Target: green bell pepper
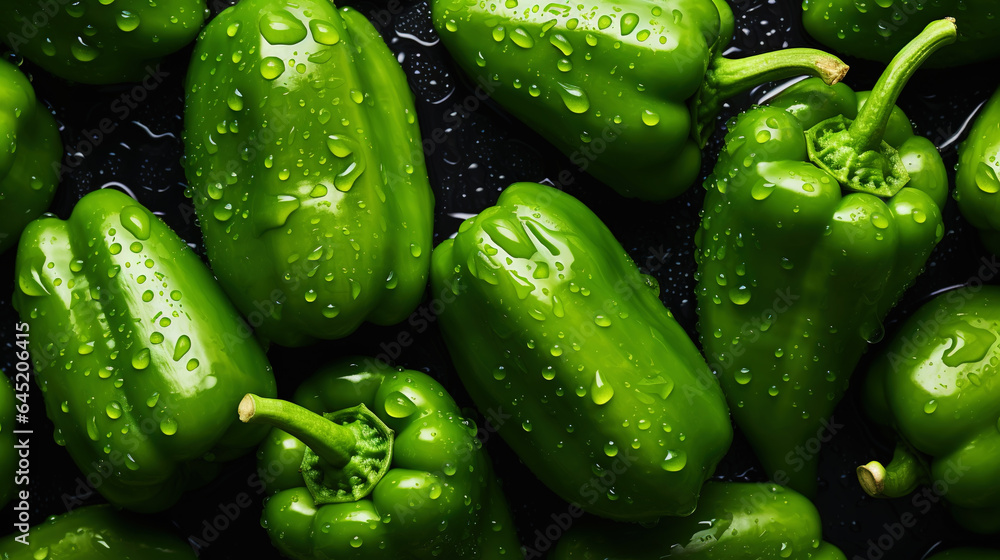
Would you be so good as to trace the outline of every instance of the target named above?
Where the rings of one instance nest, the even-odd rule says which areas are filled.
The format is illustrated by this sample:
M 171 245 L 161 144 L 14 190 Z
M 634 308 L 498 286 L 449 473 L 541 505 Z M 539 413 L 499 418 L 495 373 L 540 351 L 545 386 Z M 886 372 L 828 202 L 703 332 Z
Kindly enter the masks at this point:
M 994 549 L 974 548 L 958 548 L 948 550 L 944 552 L 936 554 L 926 560 L 1000 560 L 1000 551 Z
M 37 2 L 0 1 L 0 36 L 13 50 L 49 72 L 67 80 L 89 84 L 109 84 L 121 82 L 137 82 L 146 77 L 161 58 L 179 50 L 193 41 L 209 14 L 205 0 L 79 0 L 71 2 L 63 0 Z
M 988 102 L 978 117 L 967 138 L 959 147 L 959 163 L 954 194 L 960 211 L 965 218 L 978 229 L 983 244 L 995 254 L 1000 254 L 1000 195 L 995 194 L 1000 192 L 1000 102 L 1000 90 L 999 89 Z
M 326 0 L 244 0 L 215 17 L 199 39 L 189 72 L 185 117 L 185 166 L 213 270 L 232 299 L 263 337 L 285 346 L 301 346 L 319 338 L 329 339 L 347 336 L 366 320 L 386 326 L 403 320 L 418 306 L 426 288 L 432 240 L 433 196 L 428 180 L 412 96 L 399 63 L 365 16 L 350 8 L 338 9 Z
M 820 517 L 814 505 L 799 493 L 772 484 L 710 482 L 705 484 L 697 509 L 689 517 L 661 522 L 656 528 L 645 528 L 632 525 L 590 524 L 575 527 L 561 537 L 549 560 L 656 560 L 671 558 L 743 560 L 773 559 L 806 560 L 846 560 L 844 554 L 836 547 L 823 541 Z
M 0 451 L 0 503 L 0 508 L 4 507 L 15 494 L 15 474 L 18 462 L 18 454 L 14 447 L 16 442 L 13 432 L 16 428 L 15 419 L 15 411 L 18 403 L 15 397 L 13 387 L 6 375 L 0 375 Z
M 956 18 L 960 30 L 955 46 L 930 58 L 924 67 L 948 67 L 974 63 L 1000 56 L 1000 27 L 995 23 L 1000 14 L 1000 2 L 992 0 L 804 0 L 802 4 L 804 26 L 807 32 L 825 46 L 843 54 L 886 63 L 930 22 L 947 17 Z
M 258 469 L 270 493 L 261 520 L 275 546 L 287 557 L 301 559 L 349 559 L 514 558 L 520 556 L 520 547 L 505 499 L 479 440 L 475 423 L 463 417 L 459 407 L 438 382 L 422 372 L 373 366 L 373 360 L 343 362 L 327 368 L 303 383 L 295 393 L 295 403 L 247 395 L 238 410 L 243 422 L 260 422 L 275 426 L 258 452 Z
M 915 135 L 907 119 L 894 103 L 909 76 L 932 50 L 955 39 L 955 25 L 945 19 L 933 25 L 898 55 L 871 92 L 856 94 L 841 83 L 831 88 L 814 79 L 799 82 L 766 105 L 744 113 L 731 126 L 714 172 L 707 180 L 702 223 L 697 235 L 699 336 L 709 362 L 719 376 L 735 418 L 772 480 L 811 495 L 815 487 L 818 447 L 832 435 L 827 419 L 846 390 L 848 379 L 869 342 L 881 337 L 881 321 L 919 272 L 944 232 L 941 211 L 947 195 L 947 171 L 933 143 Z
M 513 0 L 474 3 L 464 0 L 435 0 L 431 2 L 434 27 L 461 68 L 478 82 L 479 87 L 509 111 L 555 145 L 576 165 L 625 196 L 660 201 L 679 196 L 695 182 L 701 170 L 701 152 L 724 100 L 761 83 L 802 74 L 818 75 L 831 84 L 841 79 L 848 69 L 839 59 L 813 49 L 787 49 L 737 60 L 721 56 L 734 32 L 734 15 L 724 0 L 632 0 L 604 1 L 590 4 L 550 3 L 540 10 Z
M 44 523 L 30 529 L 26 543 L 11 536 L 0 541 L 0 558 L 7 560 L 193 560 L 197 557 L 185 541 L 128 515 L 116 512 L 110 505 L 99 505 L 79 508 L 62 515 L 49 517 Z
M 47 209 L 52 200 L 59 178 L 59 161 L 62 155 L 62 144 L 54 118 L 45 106 L 37 100 L 33 88 L 25 75 L 16 66 L 0 59 L 0 140 L 3 144 L 0 154 L 0 254 L 16 244 L 20 233 L 27 224 Z
M 511 417 L 498 426 L 498 432 L 539 479 L 563 498 L 594 514 L 617 520 L 649 521 L 664 515 L 689 515 L 695 508 L 700 488 L 731 444 L 732 430 L 723 394 L 698 350 L 659 299 L 655 281 L 643 275 L 599 218 L 578 200 L 556 189 L 532 183 L 518 183 L 504 190 L 496 205 L 463 222 L 456 237 L 440 243 L 432 258 L 432 284 L 444 305 L 439 321 L 461 380 L 481 410 L 498 410 Z
M 955 520 L 972 531 L 1000 532 L 1000 486 L 996 474 L 1000 468 L 1000 433 L 997 419 L 1000 414 L 1000 388 L 993 381 L 1000 350 L 1000 288 L 987 286 L 953 290 L 937 296 L 911 316 L 872 364 L 864 388 L 866 410 L 877 423 L 893 428 L 903 441 L 889 465 L 872 462 L 858 468 L 859 481 L 870 495 L 896 497 L 908 494 L 921 484 L 930 483 L 924 494 L 950 502 Z
M 16 287 L 12 302 L 31 331 L 29 347 L 35 366 L 35 378 L 44 395 L 47 414 L 55 426 L 56 442 L 65 446 L 90 485 L 115 505 L 142 512 L 160 511 L 175 503 L 184 489 L 216 475 L 221 463 L 248 452 L 267 434 L 265 429 L 240 425 L 232 411 L 247 390 L 273 396 L 276 384 L 266 357 L 201 260 L 173 231 L 140 204 L 119 191 L 97 190 L 80 199 L 68 221 L 45 217 L 29 224 L 21 239 L 16 260 Z

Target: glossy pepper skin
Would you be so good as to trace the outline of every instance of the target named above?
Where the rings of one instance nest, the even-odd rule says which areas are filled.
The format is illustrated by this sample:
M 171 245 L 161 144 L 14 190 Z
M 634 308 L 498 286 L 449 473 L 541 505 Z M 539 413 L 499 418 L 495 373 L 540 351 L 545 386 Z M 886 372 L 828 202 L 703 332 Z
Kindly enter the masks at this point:
M 157 64 L 160 59 L 183 48 L 195 39 L 209 13 L 204 0 L 114 0 L 81 0 L 76 2 L 29 3 L 14 1 L 0 3 L 0 38 L 16 52 L 51 73 L 67 80 L 89 84 L 110 84 L 122 82 L 138 82 L 148 77 L 157 78 Z
M 995 24 L 1000 15 L 1000 1 L 996 0 L 867 0 L 860 2 L 853 0 L 803 0 L 803 24 L 808 33 L 828 48 L 843 54 L 888 63 L 902 47 L 919 34 L 926 25 L 935 20 L 951 16 L 957 20 L 959 32 L 956 44 L 930 58 L 924 66 L 930 68 L 949 67 L 975 63 L 1000 56 L 1000 28 Z
M 555 145 L 579 167 L 627 197 L 660 201 L 679 196 L 695 182 L 701 167 L 701 152 L 723 100 L 762 82 L 803 74 L 817 75 L 834 84 L 848 69 L 835 57 L 809 49 L 789 49 L 734 61 L 720 56 L 734 33 L 734 15 L 724 0 L 590 0 L 586 3 L 553 3 L 531 7 L 526 3 L 453 0 L 431 1 L 434 27 L 460 67 L 502 106 Z
M 15 422 L 15 413 L 18 402 L 15 397 L 14 389 L 6 375 L 0 375 L 0 508 L 4 507 L 15 494 L 15 472 L 17 468 L 18 459 L 17 452 L 14 447 L 16 442 L 13 431 L 17 428 Z
M 575 527 L 559 540 L 549 560 L 658 560 L 666 558 L 680 558 L 700 560 L 755 560 L 759 559 L 822 560 L 845 560 L 844 554 L 834 546 L 823 541 L 820 517 L 815 507 L 807 498 L 791 490 L 772 484 L 709 482 L 704 486 L 696 511 L 683 519 L 662 520 L 655 529 L 607 523 L 600 525 L 594 523 Z
M 186 169 L 212 267 L 223 287 L 263 337 L 284 346 L 300 346 L 316 340 L 345 337 L 366 320 L 383 326 L 404 320 L 415 308 L 425 292 L 430 260 L 433 196 L 428 182 L 412 96 L 400 65 L 367 18 L 351 8 L 339 9 L 325 0 L 248 0 L 226 10 L 210 23 L 198 41 L 187 80 L 189 88 L 185 116 Z
M 47 209 L 52 199 L 59 180 L 59 161 L 62 154 L 62 145 L 55 120 L 44 104 L 38 101 L 27 77 L 15 66 L 0 59 L 0 254 L 16 245 L 20 233 L 27 224 Z
M 951 504 L 953 514 L 959 523 L 976 532 L 1000 532 L 1000 486 L 996 477 L 1000 464 L 1000 433 L 997 428 L 997 419 L 1000 415 L 1000 392 L 995 381 L 1000 374 L 995 365 L 1000 356 L 1000 287 L 985 286 L 978 289 L 968 287 L 950 291 L 935 297 L 909 318 L 872 364 L 864 387 L 865 405 L 870 416 L 878 423 L 892 428 L 903 441 L 891 463 L 884 466 L 875 461 L 858 468 L 858 474 L 865 490 L 875 496 L 896 497 L 910 493 L 920 484 L 940 480 L 948 485 L 943 499 Z
M 301 384 L 293 400 L 303 406 L 248 395 L 239 408 L 243 421 L 270 423 L 275 426 L 258 452 L 258 466 L 271 494 L 261 519 L 275 546 L 287 557 L 299 559 L 342 559 L 520 558 L 520 547 L 510 515 L 489 459 L 479 442 L 475 423 L 464 418 L 457 405 L 440 384 L 426 374 L 412 370 L 392 369 L 367 358 L 333 364 Z M 371 429 L 366 436 L 344 436 L 343 414 L 356 418 L 360 407 Z M 324 482 L 312 487 L 307 481 L 320 472 Z M 342 489 L 331 498 L 331 487 Z M 377 461 L 360 461 L 362 454 Z M 344 479 L 364 482 L 353 486 Z M 322 457 L 318 463 L 309 461 L 311 457 Z
M 4 560 L 35 560 L 42 558 L 49 560 L 195 560 L 196 556 L 185 541 L 124 513 L 117 512 L 110 505 L 97 505 L 78 508 L 60 516 L 53 516 L 30 530 L 29 545 L 16 541 L 13 535 L 0 541 L 0 557 Z
M 656 285 L 641 273 L 601 220 L 578 200 L 556 189 L 532 183 L 517 183 L 504 190 L 497 204 L 463 223 L 456 237 L 437 246 L 432 259 L 432 286 L 446 306 L 440 315 L 442 332 L 463 383 L 481 410 L 502 410 L 511 417 L 498 427 L 499 433 L 537 477 L 560 496 L 594 514 L 617 520 L 652 520 L 665 515 L 688 515 L 695 507 L 700 489 L 730 445 L 732 432 L 724 396 L 697 349 L 659 299 Z
M 947 196 L 947 175 L 942 161 L 931 141 L 914 135 L 910 123 L 894 103 L 907 78 L 927 52 L 954 38 L 954 24 L 942 19 L 900 54 L 872 92 L 856 94 L 844 85 L 829 87 L 815 80 L 801 81 L 764 106 L 748 111 L 732 123 L 714 173 L 707 179 L 702 224 L 696 235 L 698 270 L 697 294 L 700 338 L 709 363 L 719 376 L 735 419 L 773 480 L 809 495 L 815 490 L 817 455 L 795 451 L 814 438 L 824 441 L 831 437 L 827 420 L 846 389 L 849 377 L 870 340 L 880 337 L 882 319 L 919 272 L 944 232 L 940 210 Z
M 1000 195 L 996 194 L 1000 191 L 1000 152 L 1000 89 L 987 103 L 979 115 L 968 136 L 959 149 L 959 163 L 954 194 L 960 211 L 965 218 L 978 229 L 983 243 L 991 252 L 1000 253 Z
M 266 357 L 199 257 L 172 230 L 136 201 L 121 192 L 105 189 L 90 193 L 79 201 L 66 222 L 53 217 L 38 219 L 27 226 L 18 248 L 14 305 L 30 328 L 30 351 L 35 364 L 35 379 L 44 394 L 47 416 L 54 422 L 56 442 L 66 446 L 80 470 L 103 481 L 97 488 L 111 504 L 141 512 L 159 511 L 175 503 L 184 489 L 212 478 L 222 463 L 251 450 L 267 434 L 265 429 L 240 425 L 232 411 L 247 390 L 273 396 L 276 384 Z

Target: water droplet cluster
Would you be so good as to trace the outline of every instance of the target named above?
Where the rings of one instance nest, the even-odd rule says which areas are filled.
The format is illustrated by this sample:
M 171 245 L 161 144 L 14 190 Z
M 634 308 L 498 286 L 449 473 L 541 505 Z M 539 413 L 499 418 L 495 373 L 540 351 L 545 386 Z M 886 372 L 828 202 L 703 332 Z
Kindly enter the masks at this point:
M 187 456 L 206 454 L 233 422 L 225 412 L 206 410 L 206 401 L 233 400 L 253 387 L 265 392 L 273 391 L 273 377 L 266 359 L 197 256 L 157 218 L 120 191 L 99 190 L 81 199 L 69 221 L 47 218 L 34 221 L 23 235 L 34 242 L 18 256 L 14 299 L 23 319 L 30 325 L 36 376 L 56 429 L 55 440 L 64 446 L 68 439 L 89 444 L 71 446 L 72 456 L 84 472 L 99 471 L 107 487 L 127 486 L 161 485 L 163 478 L 183 474 L 150 476 L 142 473 L 169 470 L 171 460 L 149 450 L 179 446 Z
M 36 5 L 30 6 L 17 3 L 4 4 L 0 9 L 0 34 L 18 37 L 17 52 L 54 74 L 73 81 L 91 84 L 106 84 L 141 80 L 149 74 L 151 63 L 190 44 L 199 32 L 209 12 L 202 0 L 173 0 L 169 2 L 152 2 L 128 0 L 66 1 L 43 9 Z
M 697 246 L 699 330 L 709 363 L 719 373 L 734 415 L 754 445 L 764 445 L 778 429 L 802 440 L 814 436 L 820 421 L 829 415 L 846 390 L 848 378 L 868 345 L 883 337 L 882 319 L 921 270 L 925 259 L 944 234 L 941 212 L 928 195 L 908 188 L 886 201 L 870 194 L 845 194 L 837 180 L 805 158 L 805 127 L 795 111 L 785 111 L 781 95 L 766 106 L 750 110 L 728 124 L 729 130 L 715 170 L 705 183 L 707 193 L 695 241 Z
M 433 279 L 436 291 L 451 288 L 458 301 L 441 316 L 442 326 L 457 364 L 474 363 L 474 368 L 459 372 L 482 408 L 500 407 L 512 417 L 501 429 L 521 456 L 550 486 L 566 493 L 593 478 L 610 481 L 596 490 L 603 511 L 626 508 L 647 491 L 677 495 L 726 449 L 726 442 L 716 441 L 729 431 L 721 393 L 696 350 L 658 299 L 658 288 L 649 284 L 596 216 L 575 199 L 546 187 L 525 183 L 512 186 L 502 193 L 499 204 L 462 223 L 457 236 L 436 248 Z M 619 472 L 624 461 L 645 471 L 660 473 L 639 481 Z M 571 465 L 559 481 L 545 475 L 553 461 Z M 697 407 L 699 422 L 693 423 L 689 407 Z M 649 480 L 662 480 L 661 488 L 651 489 Z
M 586 170 L 612 187 L 633 195 L 643 192 L 650 198 L 664 198 L 667 192 L 678 194 L 695 180 L 696 169 L 673 163 L 689 151 L 692 122 L 686 101 L 695 95 L 701 85 L 712 41 L 690 24 L 690 14 L 652 4 L 609 7 L 595 3 L 473 2 L 445 0 L 434 7 L 434 24 L 443 42 L 465 71 L 484 84 L 491 97 L 577 162 L 586 161 Z
M 208 26 L 193 59 L 186 113 L 185 168 L 211 263 L 225 289 L 264 337 L 286 345 L 301 345 L 315 338 L 337 338 L 348 335 L 366 318 L 389 324 L 405 318 L 420 301 L 429 263 L 432 203 L 411 96 L 401 69 L 384 42 L 371 40 L 371 24 L 357 12 L 313 3 L 295 6 L 237 7 Z

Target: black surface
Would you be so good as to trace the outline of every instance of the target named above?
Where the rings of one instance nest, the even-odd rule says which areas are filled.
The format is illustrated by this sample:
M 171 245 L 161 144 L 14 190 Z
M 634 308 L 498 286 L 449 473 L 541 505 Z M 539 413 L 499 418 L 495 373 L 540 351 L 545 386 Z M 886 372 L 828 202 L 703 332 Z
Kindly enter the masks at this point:
M 584 201 L 605 221 L 639 265 L 659 279 L 663 300 L 693 337 L 695 321 L 693 240 L 704 191 L 697 186 L 678 199 L 659 206 L 627 200 L 580 172 L 567 159 L 490 101 L 477 98 L 431 30 L 427 3 L 393 0 L 384 2 L 346 2 L 372 18 L 402 62 L 414 90 L 423 136 L 432 139 L 437 128 L 444 130 L 444 143 L 428 143 L 427 160 L 436 199 L 435 244 L 455 232 L 463 214 L 472 214 L 494 203 L 500 191 L 514 181 L 551 181 L 568 169 L 574 181 L 560 186 Z M 149 90 L 132 86 L 96 87 L 66 84 L 25 61 L 21 67 L 32 76 L 39 98 L 50 106 L 61 126 L 67 165 L 52 211 L 64 219 L 83 194 L 105 186 L 121 185 L 158 214 L 200 252 L 200 235 L 190 202 L 183 195 L 186 183 L 180 163 L 184 75 L 190 49 L 163 61 L 164 80 Z M 857 390 L 866 365 L 863 361 L 834 419 L 843 426 L 821 452 L 821 488 L 817 501 L 824 520 L 825 538 L 842 548 L 849 558 L 919 558 L 935 546 L 989 542 L 957 529 L 939 503 L 929 511 L 909 498 L 889 501 L 867 498 L 857 485 L 853 467 L 872 458 L 888 459 L 891 444 L 871 430 L 858 406 Z M 278 557 L 259 524 L 261 498 L 248 480 L 255 466 L 252 455 L 230 465 L 223 477 L 159 516 L 182 536 L 199 538 L 208 543 L 199 554 L 207 559 Z M 269 354 L 284 397 L 319 366 L 338 355 L 388 353 L 398 365 L 427 371 L 443 382 L 459 402 L 475 414 L 454 373 L 435 324 L 416 322 L 387 328 L 365 327 L 346 340 L 320 343 L 306 349 L 271 348 Z M 919 132 L 938 144 L 950 170 L 957 161 L 956 147 L 969 118 L 1000 83 L 994 67 L 985 66 L 923 72 L 911 82 L 900 102 Z M 31 451 L 31 523 L 81 503 L 100 503 L 100 496 L 76 496 L 81 477 L 66 452 L 53 442 L 40 391 L 32 386 L 30 427 L 35 430 Z M 888 333 L 933 292 L 974 279 L 986 254 L 972 229 L 962 221 L 952 200 L 945 210 L 947 232 L 919 280 L 885 322 Z M 539 537 L 567 507 L 528 472 L 498 437 L 490 437 L 486 445 L 503 480 L 524 545 L 543 549 L 548 541 Z M 730 0 L 738 19 L 732 57 L 788 46 L 815 46 L 799 31 L 799 2 L 788 0 Z M 16 314 L 9 304 L 13 286 L 13 253 L 0 256 L 0 364 L 11 372 Z M 716 473 L 719 479 L 755 481 L 765 479 L 740 434 Z M 881 69 L 877 64 L 847 59 L 853 68 L 846 81 L 857 90 L 870 89 Z M 769 91 L 764 86 L 733 100 L 720 117 L 719 125 Z M 704 176 L 713 161 L 724 131 L 717 130 L 706 152 Z M 392 344 L 403 331 L 413 336 L 413 343 L 397 350 Z M 98 138 L 87 132 L 99 129 L 104 118 L 114 129 Z M 9 508 L 1 518 L 9 521 L 0 532 L 10 532 L 13 515 Z M 906 512 L 913 514 L 911 527 L 899 525 Z M 251 507 L 238 507 L 246 493 L 252 500 Z M 216 0 L 215 13 L 229 4 Z M 223 523 L 226 510 L 234 519 Z

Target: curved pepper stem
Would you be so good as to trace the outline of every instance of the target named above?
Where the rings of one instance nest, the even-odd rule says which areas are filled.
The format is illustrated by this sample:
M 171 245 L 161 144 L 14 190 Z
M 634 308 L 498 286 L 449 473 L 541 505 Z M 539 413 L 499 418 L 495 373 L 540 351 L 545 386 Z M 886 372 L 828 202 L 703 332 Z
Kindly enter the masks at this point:
M 336 412 L 319 415 L 300 406 L 283 400 L 264 398 L 248 393 L 241 402 L 238 411 L 240 419 L 243 423 L 264 422 L 287 432 L 307 445 L 300 469 L 304 481 L 316 505 L 356 501 L 368 495 L 390 468 L 395 433 L 363 404 Z
M 929 24 L 924 31 L 902 49 L 892 60 L 876 84 L 867 100 L 848 130 L 854 148 L 861 152 L 875 150 L 880 146 L 892 111 L 900 94 L 911 77 L 927 58 L 940 48 L 957 41 L 957 28 L 954 18 L 946 18 Z
M 891 462 L 887 467 L 875 460 L 859 467 L 856 470 L 859 482 L 867 494 L 873 497 L 884 498 L 895 498 L 910 494 L 920 485 L 928 480 L 926 467 L 908 447 L 901 443 L 896 446 Z
M 842 114 L 818 123 L 805 133 L 810 161 L 836 178 L 843 188 L 850 191 L 869 194 L 884 198 L 894 197 L 909 181 L 910 177 L 897 149 L 883 140 L 887 124 L 903 87 L 924 60 L 941 47 L 956 41 L 957 29 L 953 19 L 948 18 L 930 23 L 921 34 L 900 51 L 882 75 L 865 103 L 853 121 Z
M 822 51 L 805 48 L 789 48 L 738 59 L 729 59 L 716 54 L 706 73 L 704 83 L 695 100 L 693 107 L 695 119 L 695 138 L 703 147 L 706 142 L 723 101 L 760 84 L 802 75 L 817 76 L 829 85 L 837 84 L 847 74 L 849 67 L 838 58 Z
M 348 464 L 357 444 L 357 438 L 352 430 L 329 420 L 296 404 L 284 400 L 265 398 L 252 394 L 247 394 L 240 403 L 238 410 L 240 420 L 245 423 L 262 422 L 290 433 L 334 467 L 342 467 Z
M 723 99 L 729 98 L 760 84 L 801 75 L 812 75 L 818 77 L 830 86 L 842 81 L 850 68 L 837 57 L 818 50 L 806 48 L 788 48 L 734 60 L 717 55 L 706 75 L 715 89 L 715 95 Z

